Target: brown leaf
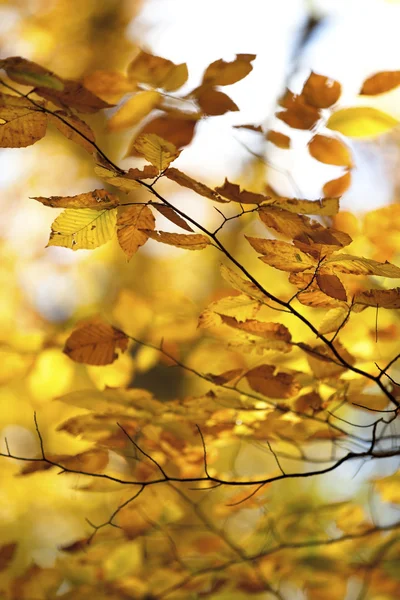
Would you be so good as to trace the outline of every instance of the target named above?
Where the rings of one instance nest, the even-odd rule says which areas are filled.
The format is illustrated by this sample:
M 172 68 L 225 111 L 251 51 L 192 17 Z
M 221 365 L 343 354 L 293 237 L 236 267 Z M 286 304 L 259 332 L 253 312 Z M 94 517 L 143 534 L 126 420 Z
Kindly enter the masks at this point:
M 313 200 L 309 200 L 283 197 L 279 195 L 269 186 L 267 186 L 266 190 L 272 201 L 270 205 L 278 207 L 297 214 L 325 216 L 333 216 L 337 214 L 339 210 L 339 200 L 335 197 L 324 198 L 312 201 Z
M 276 368 L 274 365 L 269 365 L 265 364 L 254 368 L 247 372 L 246 378 L 250 386 L 254 391 L 262 394 L 266 397 L 284 399 L 289 398 L 297 394 L 300 389 L 300 384 L 296 382 L 294 376 L 290 374 L 282 372 L 275 374 Z
M 120 246 L 129 261 L 141 246 L 148 240 L 148 235 L 142 230 L 154 230 L 155 224 L 155 220 L 151 210 L 146 206 L 138 205 L 135 205 L 124 208 L 118 217 L 117 222 L 117 237 Z
M 268 201 L 270 197 L 259 194 L 245 190 L 240 190 L 240 186 L 237 184 L 230 183 L 226 178 L 223 186 L 215 188 L 215 191 L 229 200 L 241 203 L 242 204 L 258 204 L 264 201 Z
M 46 134 L 47 120 L 47 115 L 36 106 L 32 105 L 27 99 L 0 93 L 0 147 L 14 148 L 21 147 L 26 147 L 33 144 L 42 138 Z
M 13 559 L 18 546 L 17 543 L 8 543 L 10 544 L 5 544 L 0 547 L 0 572 L 8 568 L 9 564 Z
M 361 95 L 375 95 L 384 93 L 389 91 L 399 86 L 400 84 L 400 71 L 382 71 L 384 72 L 379 72 L 366 79 L 363 84 L 362 88 L 360 92 Z
M 171 167 L 165 172 L 165 176 L 169 179 L 175 182 L 179 185 L 190 189 L 194 191 L 198 194 L 205 197 L 218 202 L 225 203 L 226 201 L 214 190 L 202 183 L 198 182 L 176 168 Z
M 234 125 L 233 128 L 240 129 L 244 129 L 258 133 L 263 133 L 263 129 L 262 129 L 261 125 L 255 126 L 257 125 L 249 124 L 245 124 L 243 125 Z
M 119 349 L 123 352 L 127 350 L 129 339 L 123 332 L 102 321 L 101 317 L 94 317 L 79 324 L 66 341 L 63 352 L 76 362 L 93 365 L 104 365 L 112 363 L 118 356 L 115 350 Z
M 136 87 L 135 83 L 130 82 L 126 76 L 120 72 L 103 70 L 97 70 L 85 76 L 83 82 L 86 88 L 103 100 L 113 103 L 118 102 L 126 93 L 135 91 Z
M 235 60 L 231 62 L 227 62 L 221 59 L 214 62 L 209 65 L 206 70 L 203 77 L 203 84 L 208 84 L 218 86 L 230 85 L 244 78 L 254 67 L 250 64 L 256 57 L 256 55 L 250 54 L 237 54 Z
M 400 308 L 400 288 L 394 288 L 385 290 L 374 289 L 366 290 L 357 294 L 354 300 L 355 303 L 364 305 L 389 309 L 396 309 Z
M 302 96 L 293 94 L 288 90 L 280 103 L 286 110 L 278 112 L 275 116 L 293 128 L 303 130 L 311 130 L 321 117 L 320 112 L 317 108 L 305 104 Z
M 280 132 L 272 130 L 269 130 L 266 135 L 266 139 L 278 147 L 282 149 L 289 149 L 291 146 L 291 142 L 290 138 L 286 135 Z
M 326 264 L 341 272 L 356 275 L 370 275 L 394 278 L 400 278 L 400 268 L 395 265 L 388 262 L 382 263 L 371 259 L 345 254 L 337 254 L 326 260 Z
M 320 162 L 331 165 L 342 166 L 351 168 L 353 164 L 351 153 L 348 147 L 341 141 L 332 137 L 329 137 L 321 135 L 315 135 L 308 144 L 308 148 L 311 156 Z
M 49 115 L 49 121 L 68 139 L 79 145 L 87 151 L 88 153 L 93 154 L 97 151 L 94 145 L 95 141 L 95 137 L 91 128 L 83 121 L 75 115 L 70 115 L 64 111 L 55 111 L 53 114 Z
M 128 76 L 131 81 L 148 84 L 156 88 L 162 88 L 166 91 L 174 91 L 181 87 L 187 81 L 188 75 L 187 65 L 183 63 L 178 65 L 167 59 L 153 55 L 141 50 L 128 67 Z
M 261 206 L 258 212 L 261 221 L 268 227 L 289 238 L 293 238 L 304 232 L 308 232 L 311 227 L 311 220 L 307 217 L 293 213 L 278 207 L 269 205 L 271 206 Z
M 223 385 L 241 376 L 243 372 L 243 369 L 234 369 L 227 371 L 220 374 L 219 375 L 207 374 L 207 378 L 211 379 L 214 384 L 219 385 Z
M 97 210 L 101 210 L 107 208 L 113 208 L 119 205 L 119 200 L 117 196 L 103 189 L 96 189 L 96 190 L 70 197 L 63 197 L 55 196 L 47 198 L 45 197 L 33 197 L 30 199 L 34 199 L 42 203 L 43 205 L 55 208 L 71 208 L 75 209 L 84 208 L 88 208 Z
M 156 241 L 175 246 L 182 249 L 193 250 L 201 250 L 211 243 L 209 239 L 205 235 L 199 234 L 190 235 L 157 231 L 143 230 L 148 236 Z
M 271 322 L 266 322 L 255 320 L 248 320 L 241 322 L 235 318 L 227 315 L 219 314 L 220 317 L 223 323 L 229 326 L 246 332 L 253 335 L 269 340 L 289 343 L 291 340 L 291 335 L 288 329 L 282 324 Z
M 311 268 L 316 267 L 316 261 L 311 257 L 292 245 L 282 241 L 264 239 L 245 236 L 253 248 L 262 255 L 261 260 L 271 266 L 284 271 L 296 272 L 305 270 Z
M 189 232 L 193 232 L 193 230 L 187 222 L 172 208 L 163 204 L 153 204 L 154 208 L 160 212 L 163 216 L 176 225 Z
M 334 354 L 331 349 L 324 344 L 317 344 L 311 345 L 300 343 L 297 345 L 306 352 L 308 361 L 311 369 L 317 379 L 324 379 L 339 376 L 347 370 L 347 367 L 341 365 L 339 360 Z M 356 362 L 354 358 L 343 346 L 340 342 L 335 341 L 334 346 L 341 356 L 348 364 L 352 365 Z
M 351 175 L 348 170 L 345 174 L 338 178 L 327 182 L 323 187 L 323 193 L 325 198 L 335 197 L 339 197 L 345 193 L 348 189 L 351 183 Z
M 206 84 L 205 83 L 193 92 L 201 109 L 204 114 L 213 116 L 222 115 L 230 111 L 239 111 L 238 107 L 227 94 L 221 92 Z
M 312 72 L 304 85 L 302 93 L 306 103 L 319 109 L 324 109 L 331 106 L 337 102 L 341 94 L 341 85 L 336 81 L 316 73 Z
M 35 92 L 39 95 L 62 107 L 62 108 L 67 107 L 75 109 L 80 112 L 85 113 L 94 113 L 100 110 L 112 107 L 112 105 L 101 99 L 83 86 L 80 82 L 62 79 L 64 86 L 63 91 L 42 87 L 36 87 Z
M 172 144 L 179 149 L 190 144 L 194 136 L 195 130 L 198 120 L 190 115 L 188 118 L 168 115 L 155 118 L 146 124 L 138 134 L 155 134 L 161 138 Z M 134 146 L 135 139 L 129 149 L 126 156 L 137 156 Z
M 347 296 L 346 291 L 342 283 L 339 278 L 335 275 L 322 272 L 319 271 L 316 276 L 316 280 L 320 288 L 324 293 L 333 298 L 346 302 L 347 300 Z

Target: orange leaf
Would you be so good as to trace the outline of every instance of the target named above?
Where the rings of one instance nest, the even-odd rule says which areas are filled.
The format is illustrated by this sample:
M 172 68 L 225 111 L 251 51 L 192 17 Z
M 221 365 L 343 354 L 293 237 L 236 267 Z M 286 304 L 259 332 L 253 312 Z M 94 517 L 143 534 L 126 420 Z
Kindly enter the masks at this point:
M 288 90 L 280 102 L 280 105 L 284 107 L 286 110 L 277 113 L 276 116 L 292 128 L 303 130 L 311 130 L 321 117 L 320 112 L 317 108 L 305 104 L 302 96 L 296 95 Z
M 201 109 L 204 114 L 213 116 L 222 115 L 230 111 L 239 111 L 238 107 L 227 94 L 221 92 L 206 84 L 196 89 L 193 93 L 196 98 Z
M 306 102 L 312 106 L 321 109 L 328 108 L 337 102 L 341 93 L 341 85 L 336 81 L 316 73 L 312 72 L 304 85 L 302 93 Z
M 146 90 L 138 93 L 130 97 L 111 117 L 108 122 L 108 127 L 110 131 L 119 131 L 137 124 L 155 109 L 160 104 L 162 97 L 159 92 L 152 90 Z
M 333 298 L 346 302 L 347 300 L 347 296 L 346 291 L 342 283 L 339 278 L 335 275 L 322 272 L 318 272 L 316 276 L 316 280 L 320 288 L 324 293 Z
M 99 97 L 104 100 L 111 103 L 118 102 L 126 93 L 135 91 L 136 85 L 128 80 L 128 78 L 123 74 L 115 71 L 97 70 L 85 76 L 83 82 L 86 88 Z
M 188 72 L 186 64 L 177 65 L 167 59 L 150 54 L 144 51 L 140 51 L 136 58 L 132 61 L 128 67 L 128 75 L 129 79 L 141 83 L 147 84 L 157 88 L 162 88 L 166 91 L 174 91 L 181 87 L 186 81 L 188 77 Z
M 73 108 L 82 113 L 93 113 L 103 109 L 110 108 L 112 105 L 106 102 L 87 89 L 80 82 L 69 80 L 62 80 L 64 87 L 61 91 L 54 89 L 43 87 L 37 87 L 34 92 L 47 99 L 63 108 L 68 107 Z
M 384 72 L 379 72 L 368 78 L 364 82 L 362 88 L 360 92 L 361 95 L 375 95 L 384 93 L 389 91 L 395 88 L 400 85 L 400 71 L 382 71 Z
M 123 209 L 117 220 L 117 236 L 120 246 L 129 260 L 146 241 L 149 236 L 142 230 L 153 230 L 155 226 L 155 220 L 151 210 L 146 206 L 134 205 Z
M 269 130 L 266 135 L 266 139 L 275 145 L 282 149 L 289 149 L 291 145 L 291 141 L 289 137 L 280 132 L 272 130 Z
M 149 122 L 140 130 L 139 134 L 155 134 L 161 138 L 169 142 L 179 149 L 188 145 L 192 141 L 197 123 L 197 118 L 189 117 L 179 117 L 168 115 L 155 118 Z M 137 156 L 133 142 L 130 147 L 126 156 Z
M 93 317 L 77 326 L 67 340 L 64 347 L 63 352 L 76 362 L 93 365 L 104 365 L 112 363 L 118 356 L 115 350 L 119 349 L 123 352 L 127 350 L 129 339 L 123 332 L 102 321 L 99 317 Z
M 328 181 L 323 187 L 323 193 L 325 198 L 334 197 L 338 197 L 344 194 L 348 189 L 351 183 L 351 175 L 348 171 L 343 175 L 336 179 Z
M 353 165 L 351 154 L 349 148 L 340 140 L 330 137 L 319 135 L 315 135 L 308 144 L 308 148 L 311 155 L 317 160 L 325 164 L 348 167 L 352 167 Z
M 264 201 L 268 201 L 270 197 L 259 194 L 245 190 L 240 190 L 240 186 L 236 184 L 230 183 L 226 178 L 223 186 L 215 188 L 215 191 L 229 200 L 241 203 L 242 204 L 258 204 Z
M 218 86 L 230 85 L 244 78 L 254 67 L 250 64 L 256 57 L 256 55 L 250 54 L 237 54 L 235 60 L 231 62 L 227 62 L 221 59 L 214 62 L 209 65 L 206 70 L 203 77 L 203 84 L 208 84 Z
M 47 198 L 45 197 L 33 197 L 30 199 L 34 199 L 42 203 L 43 205 L 55 208 L 71 208 L 75 209 L 84 208 L 88 208 L 98 210 L 102 210 L 108 208 L 113 208 L 119 205 L 119 198 L 115 195 L 103 189 L 96 189 L 96 190 L 70 197 L 63 197 L 55 196 Z
M 275 374 L 276 366 L 264 364 L 254 368 L 247 372 L 246 378 L 250 386 L 253 390 L 262 394 L 270 398 L 275 398 L 284 399 L 289 398 L 297 394 L 300 389 L 300 384 L 297 382 L 292 374 L 284 373 L 283 372 Z
M 193 232 L 193 230 L 187 222 L 172 208 L 163 204 L 156 204 L 152 206 L 154 206 L 163 216 L 176 225 L 189 232 Z
M 193 179 L 187 175 L 176 168 L 171 167 L 165 172 L 165 176 L 169 179 L 175 182 L 179 185 L 185 187 L 194 191 L 198 194 L 205 197 L 218 202 L 225 203 L 226 201 L 215 191 L 204 184 Z

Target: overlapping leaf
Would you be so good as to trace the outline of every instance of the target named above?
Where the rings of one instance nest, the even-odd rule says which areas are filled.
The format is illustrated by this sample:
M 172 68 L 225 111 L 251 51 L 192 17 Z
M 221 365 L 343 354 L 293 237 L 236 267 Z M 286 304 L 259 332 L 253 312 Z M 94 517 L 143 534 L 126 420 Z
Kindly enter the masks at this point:
M 255 250 L 259 253 L 263 255 L 260 259 L 271 266 L 284 271 L 294 272 L 303 271 L 317 266 L 316 262 L 311 256 L 306 254 L 294 246 L 285 242 L 281 241 L 249 237 L 246 238 Z
M 129 260 L 130 260 L 140 247 L 145 244 L 149 237 L 143 230 L 154 230 L 155 224 L 155 220 L 151 211 L 147 206 L 133 205 L 122 209 L 117 220 L 117 236 L 120 246 Z

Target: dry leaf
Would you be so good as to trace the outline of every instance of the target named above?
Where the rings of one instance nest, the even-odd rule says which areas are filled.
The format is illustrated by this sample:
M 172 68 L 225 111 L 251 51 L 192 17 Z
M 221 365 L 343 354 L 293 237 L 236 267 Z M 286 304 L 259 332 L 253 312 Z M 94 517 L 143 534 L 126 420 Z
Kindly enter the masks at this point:
M 330 107 L 337 102 L 341 94 L 341 85 L 336 81 L 316 73 L 312 72 L 304 85 L 302 93 L 306 103 L 317 108 L 322 109 Z
M 201 109 L 204 114 L 213 116 L 222 115 L 230 111 L 239 111 L 238 107 L 227 94 L 221 92 L 206 84 L 196 89 L 193 93 Z
M 131 81 L 148 84 L 156 88 L 162 88 L 166 91 L 174 91 L 178 89 L 187 81 L 188 75 L 187 65 L 183 63 L 178 65 L 167 59 L 153 55 L 144 51 L 140 52 L 128 67 L 128 76 Z
M 300 389 L 300 384 L 297 382 L 292 374 L 282 372 L 275 374 L 276 366 L 264 364 L 254 368 L 246 373 L 246 378 L 250 386 L 254 391 L 262 394 L 267 397 L 272 398 L 286 399 L 296 395 Z
M 308 144 L 308 148 L 311 155 L 317 160 L 325 164 L 348 167 L 352 167 L 353 163 L 351 153 L 348 147 L 341 141 L 334 138 L 321 135 L 315 135 Z
M 94 145 L 95 141 L 95 137 L 93 132 L 87 124 L 75 115 L 70 115 L 64 111 L 55 111 L 53 114 L 49 115 L 49 121 L 68 139 L 79 145 L 87 151 L 88 153 L 93 154 L 97 151 Z
M 42 197 L 31 197 L 34 199 L 42 203 L 43 205 L 55 208 L 67 208 L 71 209 L 88 208 L 96 210 L 100 210 L 117 207 L 119 204 L 119 200 L 117 196 L 103 189 L 96 189 L 96 190 L 70 197 L 68 196 L 64 197 L 54 196 L 48 198 Z
M 27 99 L 0 93 L 0 147 L 17 148 L 22 147 L 26 147 L 33 144 L 45 136 L 47 125 L 47 115 L 41 111 L 39 107 L 32 105 Z
M 160 231 L 151 231 L 147 230 L 143 230 L 149 237 L 157 241 L 183 249 L 192 250 L 201 250 L 211 243 L 209 239 L 205 235 L 199 234 L 188 235 L 184 234 L 172 233 Z
M 347 294 L 345 289 L 342 283 L 339 278 L 335 275 L 320 271 L 317 272 L 316 279 L 318 285 L 323 292 L 329 296 L 338 300 L 346 302 L 347 300 Z
M 152 90 L 137 93 L 126 101 L 112 116 L 108 122 L 108 128 L 112 131 L 119 131 L 137 124 L 161 103 L 162 97 L 160 93 Z
M 161 171 L 162 171 L 168 167 L 170 163 L 178 157 L 180 153 L 173 144 L 161 138 L 157 135 L 152 133 L 148 133 L 144 134 L 140 134 L 135 140 L 132 147 L 138 154 L 147 160 Z
M 118 356 L 116 352 L 119 348 L 123 353 L 128 347 L 129 338 L 121 331 L 104 322 L 98 316 L 93 318 L 79 324 L 66 341 L 63 352 L 76 362 L 93 365 L 104 365 L 112 363 Z
M 251 62 L 256 59 L 256 55 L 250 54 L 237 54 L 235 60 L 231 62 L 227 62 L 221 59 L 214 62 L 209 65 L 206 70 L 203 77 L 203 84 L 207 84 L 217 86 L 231 85 L 247 76 L 253 68 Z
M 291 146 L 291 142 L 290 138 L 286 135 L 280 132 L 272 130 L 269 130 L 266 135 L 266 139 L 278 147 L 282 149 L 289 149 Z
M 230 183 L 226 178 L 223 186 L 215 188 L 215 191 L 222 196 L 232 201 L 238 202 L 242 204 L 258 204 L 265 201 L 268 201 L 270 198 L 266 196 L 245 190 L 240 190 L 240 186 L 237 184 Z
M 139 135 L 146 134 L 155 134 L 164 140 L 171 143 L 178 149 L 188 145 L 192 140 L 194 136 L 195 130 L 198 120 L 191 115 L 187 117 L 182 114 L 181 116 L 175 116 L 169 115 L 157 117 L 146 124 L 141 130 Z M 128 151 L 126 156 L 136 156 L 138 155 L 134 147 L 134 140 Z
M 129 260 L 148 239 L 148 235 L 142 230 L 154 230 L 155 224 L 155 220 L 151 210 L 146 206 L 136 205 L 123 208 L 117 220 L 117 237 L 120 246 Z
M 159 211 L 163 216 L 176 225 L 189 232 L 193 232 L 193 230 L 187 222 L 172 208 L 166 205 L 160 203 L 153 205 L 155 209 Z
M 375 289 L 366 290 L 357 294 L 354 300 L 355 304 L 358 304 L 389 309 L 396 309 L 400 308 L 400 288 L 394 288 L 385 290 Z
M 362 88 L 360 92 L 361 95 L 375 95 L 385 93 L 399 86 L 400 84 L 400 71 L 382 71 L 384 72 L 379 72 L 366 79 L 363 84 Z
M 262 254 L 261 260 L 271 266 L 284 271 L 288 271 L 292 272 L 303 271 L 310 268 L 314 268 L 318 265 L 313 258 L 292 245 L 282 241 L 264 239 L 245 236 L 251 245 L 258 253 Z
M 192 190 L 198 194 L 202 196 L 218 202 L 225 203 L 226 201 L 214 190 L 210 188 L 204 184 L 193 179 L 187 175 L 176 168 L 171 167 L 165 172 L 165 176 L 169 179 L 175 182 L 179 185 L 187 188 Z
M 393 278 L 400 278 L 400 268 L 395 265 L 388 262 L 382 263 L 371 259 L 345 254 L 338 254 L 328 258 L 324 263 L 333 267 L 336 271 L 356 275 L 372 275 Z

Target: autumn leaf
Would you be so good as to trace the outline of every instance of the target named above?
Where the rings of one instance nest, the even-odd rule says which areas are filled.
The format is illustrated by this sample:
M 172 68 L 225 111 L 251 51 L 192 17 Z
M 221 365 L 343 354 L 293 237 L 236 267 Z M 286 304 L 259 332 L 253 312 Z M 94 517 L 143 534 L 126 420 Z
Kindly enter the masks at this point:
M 162 98 L 161 94 L 156 91 L 150 90 L 137 93 L 126 101 L 112 116 L 108 122 L 108 128 L 112 131 L 119 131 L 137 124 L 153 110 L 158 106 Z
M 140 134 L 135 140 L 132 147 L 138 154 L 147 160 L 161 171 L 162 171 L 168 167 L 170 163 L 178 157 L 180 153 L 173 144 L 160 138 L 158 135 L 146 133 L 147 134 Z
M 394 278 L 400 278 L 400 268 L 395 265 L 388 262 L 382 263 L 371 259 L 345 254 L 336 254 L 325 260 L 325 264 L 333 267 L 336 271 L 356 275 L 370 275 Z
M 157 231 L 151 231 L 147 229 L 142 231 L 149 237 L 156 241 L 175 246 L 182 249 L 193 250 L 201 250 L 211 243 L 207 236 L 200 234 L 194 234 L 190 235 Z
M 240 275 L 231 269 L 227 265 L 221 264 L 220 268 L 221 274 L 225 281 L 235 289 L 251 297 L 264 303 L 267 299 L 266 297 L 253 282 L 244 278 Z
M 286 135 L 280 132 L 272 130 L 267 131 L 266 139 L 278 147 L 282 149 L 289 149 L 291 146 L 291 142 L 290 138 Z
M 122 209 L 117 220 L 117 235 L 118 241 L 128 260 L 130 260 L 140 247 L 148 240 L 148 235 L 142 230 L 154 230 L 155 224 L 155 220 L 151 210 L 146 206 L 134 205 Z
M 309 200 L 285 198 L 280 197 L 275 200 L 272 205 L 296 214 L 300 214 L 322 216 L 333 216 L 339 212 L 339 202 L 338 198 L 333 197 L 321 198 L 323 199 L 313 201 Z
M 274 365 L 263 364 L 250 370 L 246 374 L 246 378 L 250 386 L 254 391 L 262 394 L 267 397 L 271 398 L 286 399 L 292 397 L 297 394 L 300 389 L 300 385 L 295 379 L 294 375 L 288 373 L 280 372 L 276 373 L 277 369 Z
M 134 177 L 131 176 L 130 171 L 125 174 L 121 174 L 113 169 L 105 167 L 101 165 L 96 165 L 94 169 L 95 174 L 105 182 L 113 186 L 126 193 L 128 193 L 133 190 L 140 188 L 140 183 L 135 180 L 141 178 L 138 171 L 134 170 Z M 155 168 L 151 165 L 149 165 L 144 168 L 144 172 L 148 166 Z M 156 174 L 160 173 L 158 169 L 156 169 Z
M 96 189 L 95 191 L 80 194 L 72 197 L 68 196 L 64 197 L 54 196 L 48 198 L 42 197 L 32 197 L 32 199 L 36 200 L 46 206 L 57 208 L 80 209 L 78 208 L 87 209 L 102 210 L 106 208 L 116 208 L 119 204 L 119 198 L 115 195 L 103 189 Z
M 28 60 L 21 57 L 10 57 L 0 61 L 0 69 L 6 70 L 8 77 L 12 80 L 24 85 L 35 86 L 53 89 L 61 91 L 64 89 L 64 84 L 62 79 L 50 71 L 34 62 Z
M 90 73 L 85 76 L 83 82 L 86 88 L 104 101 L 113 103 L 117 102 L 127 93 L 135 91 L 136 87 L 136 84 L 129 81 L 125 75 L 117 71 L 97 70 Z
M 363 84 L 360 93 L 362 95 L 375 95 L 385 93 L 399 86 L 400 84 L 400 71 L 382 71 L 384 72 L 379 72 L 366 79 Z
M 313 258 L 292 245 L 282 241 L 264 239 L 245 236 L 253 248 L 259 253 L 263 255 L 260 259 L 271 266 L 284 271 L 293 271 L 291 272 L 303 271 L 310 268 L 316 267 L 317 263 Z
M 346 172 L 345 174 L 338 178 L 333 180 L 328 181 L 323 187 L 323 193 L 325 198 L 335 197 L 339 197 L 345 193 L 348 189 L 351 183 L 351 176 L 350 172 Z
M 64 111 L 53 111 L 55 112 L 49 115 L 49 122 L 53 124 L 65 137 L 84 148 L 88 153 L 93 154 L 97 152 L 95 145 L 95 137 L 91 128 L 83 121 L 75 115 L 71 115 Z
M 343 325 L 349 315 L 349 312 L 347 308 L 343 306 L 339 306 L 331 309 L 326 313 L 321 322 L 318 329 L 319 333 L 324 334 L 335 332 Z
M 13 559 L 15 554 L 17 550 L 18 545 L 15 543 L 8 543 L 0 546 L 0 572 L 1 572 L 8 568 L 9 565 Z
M 237 202 L 243 204 L 258 204 L 265 201 L 268 201 L 270 198 L 261 194 L 257 194 L 246 190 L 240 190 L 240 186 L 237 184 L 230 183 L 226 178 L 223 186 L 215 188 L 215 192 L 231 201 Z
M 242 322 L 231 316 L 220 314 L 221 319 L 223 324 L 225 324 L 231 327 L 265 339 L 274 342 L 284 342 L 289 343 L 291 340 L 291 335 L 288 329 L 284 325 L 277 323 L 266 322 L 255 320 L 246 320 Z
M 156 88 L 162 88 L 166 91 L 170 92 L 179 89 L 187 81 L 188 75 L 187 65 L 183 63 L 178 65 L 167 59 L 150 54 L 144 51 L 140 51 L 136 58 L 132 61 L 128 67 L 128 78 L 132 81 L 140 83 L 144 83 Z
M 220 325 L 222 321 L 220 314 L 222 314 L 234 317 L 239 322 L 254 318 L 257 314 L 261 307 L 260 303 L 247 295 L 243 294 L 239 294 L 235 296 L 227 296 L 220 299 L 209 304 L 205 310 L 200 315 L 198 325 L 200 327 L 211 327 Z
M 112 363 L 117 357 L 117 350 L 126 351 L 128 346 L 129 338 L 121 331 L 102 321 L 100 317 L 94 317 L 79 324 L 66 341 L 63 352 L 76 362 L 93 365 L 104 365 Z
M 85 113 L 94 113 L 107 108 L 111 108 L 112 105 L 98 97 L 90 91 L 81 83 L 76 81 L 63 79 L 62 81 L 64 86 L 62 90 L 53 89 L 45 87 L 37 87 L 34 92 L 64 109 L 66 107 L 75 109 L 80 112 Z
M 178 149 L 188 145 L 192 141 L 198 121 L 198 116 L 195 114 L 186 115 L 181 113 L 177 116 L 169 114 L 165 116 L 163 115 L 155 118 L 150 121 L 140 130 L 139 135 L 146 134 L 154 134 L 166 141 L 172 144 Z M 137 156 L 139 155 L 134 146 L 135 138 L 129 148 L 126 156 Z
M 170 221 L 179 227 L 187 231 L 192 232 L 194 231 L 187 222 L 172 208 L 166 205 L 160 203 L 154 205 L 153 204 L 154 208 Z
M 341 141 L 332 137 L 329 137 L 321 135 L 315 135 L 308 144 L 308 148 L 312 157 L 325 164 L 348 167 L 352 167 L 353 163 L 351 153 L 348 147 Z
M 391 289 L 387 289 L 383 290 L 379 289 L 374 289 L 366 290 L 357 294 L 354 299 L 355 304 L 358 304 L 389 309 L 395 309 L 400 308 L 400 288 L 395 288 Z
M 239 110 L 238 106 L 234 103 L 228 95 L 206 84 L 204 84 L 196 89 L 193 93 L 202 111 L 206 115 L 222 115 L 230 111 L 237 111 Z
M 342 365 L 333 352 L 332 349 L 323 344 L 316 344 L 310 345 L 299 343 L 298 346 L 305 351 L 310 367 L 316 378 L 321 380 L 333 377 L 337 377 L 346 371 L 347 367 Z M 338 340 L 333 343 L 335 349 L 346 363 L 351 366 L 355 364 L 355 359 L 344 347 Z
M 56 218 L 51 227 L 51 232 L 48 246 L 62 246 L 73 250 L 84 249 L 94 249 L 110 240 L 115 231 L 117 215 L 117 208 L 103 210 L 83 209 L 67 209 Z
M 305 83 L 302 91 L 302 95 L 305 99 L 306 103 L 319 109 L 324 109 L 330 107 L 337 102 L 341 94 L 341 85 L 336 81 L 322 75 L 312 72 Z
M 204 184 L 193 179 L 187 175 L 176 168 L 170 167 L 165 171 L 165 177 L 175 182 L 179 185 L 185 187 L 194 191 L 198 194 L 205 197 L 215 201 L 224 203 L 228 200 L 225 200 L 214 190 L 210 188 Z
M 346 302 L 347 300 L 347 294 L 345 289 L 342 283 L 339 278 L 335 275 L 327 273 L 322 271 L 318 271 L 316 275 L 316 280 L 318 285 L 323 292 L 327 295 L 338 300 Z
M 348 137 L 363 138 L 375 137 L 391 130 L 398 125 L 398 120 L 387 114 L 374 108 L 359 106 L 338 110 L 331 115 L 326 124 L 329 129 L 337 131 Z
M 16 148 L 29 146 L 43 138 L 46 132 L 47 124 L 47 115 L 42 111 L 40 107 L 32 105 L 27 99 L 0 93 L 0 147 Z
M 286 110 L 276 113 L 276 117 L 281 120 L 294 129 L 306 130 L 310 130 L 314 127 L 321 117 L 320 111 L 316 108 L 308 105 L 304 103 L 304 98 L 287 91 L 287 92 L 279 104 Z
M 256 59 L 256 55 L 250 54 L 237 54 L 235 60 L 228 62 L 220 59 L 210 64 L 205 71 L 203 78 L 203 84 L 207 84 L 217 86 L 223 86 L 233 84 L 247 76 L 253 68 L 251 62 Z

